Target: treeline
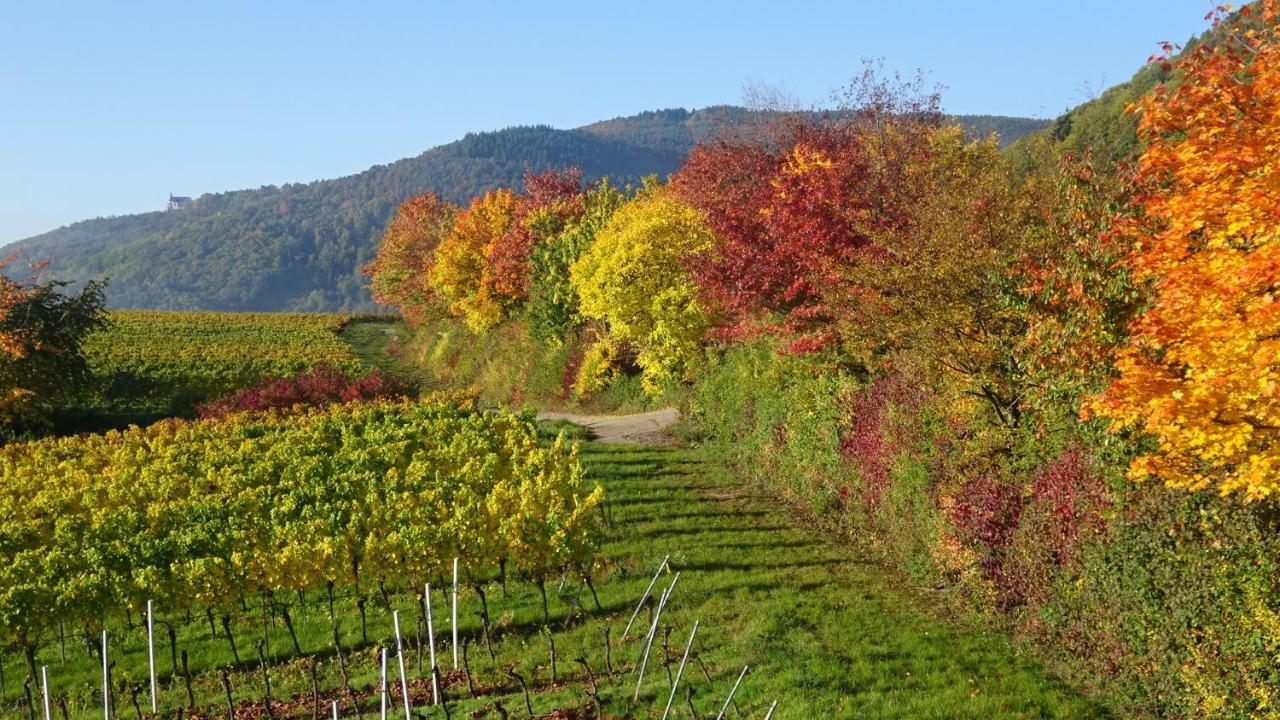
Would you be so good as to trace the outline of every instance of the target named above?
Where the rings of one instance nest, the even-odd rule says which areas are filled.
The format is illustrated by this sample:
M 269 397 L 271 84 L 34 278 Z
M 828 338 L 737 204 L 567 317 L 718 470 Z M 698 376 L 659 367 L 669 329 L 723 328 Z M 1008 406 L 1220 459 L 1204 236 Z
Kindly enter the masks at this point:
M 189 210 L 87 221 L 25 241 L 14 249 L 26 256 L 56 258 L 49 271 L 58 277 L 76 281 L 104 277 L 111 278 L 109 302 L 114 307 L 220 310 L 375 310 L 364 291 L 357 269 L 372 258 L 375 242 L 395 207 L 404 199 L 429 188 L 440 188 L 458 200 L 493 186 L 518 183 L 525 167 L 547 167 L 572 161 L 594 172 L 638 179 L 641 174 L 671 171 L 679 159 L 581 132 L 532 127 L 471 135 L 418 156 L 342 179 L 201 196 Z
M 744 475 L 874 549 L 927 586 L 948 588 L 1037 641 L 1047 659 L 1130 714 L 1166 717 L 1260 717 L 1272 712 L 1280 648 L 1280 535 L 1274 501 L 1280 457 L 1280 321 L 1274 294 L 1280 279 L 1280 217 L 1274 212 L 1280 113 L 1280 1 L 1266 0 L 1215 28 L 1223 41 L 1157 60 L 1158 71 L 1178 80 L 1143 97 L 1138 107 L 1139 163 L 1064 151 L 1063 143 L 1046 137 L 1013 160 L 944 121 L 933 98 L 909 84 L 865 82 L 848 95 L 858 101 L 825 116 L 784 113 L 699 144 L 667 184 L 651 180 L 631 193 L 566 172 L 529 175 L 524 191 L 494 190 L 460 208 L 429 194 L 402 206 L 369 270 L 374 294 L 423 327 L 423 358 L 438 363 L 444 344 L 515 348 L 499 360 L 505 374 L 558 379 L 566 392 L 586 397 L 636 376 L 650 397 L 683 399 L 696 430 Z M 475 339 L 440 339 L 444 316 L 458 317 Z
M 112 280 L 106 297 L 112 307 L 216 310 L 375 311 L 358 270 L 374 256 L 378 237 L 396 208 L 403 200 L 430 189 L 456 203 L 498 187 L 519 187 L 525 170 L 577 166 L 589 180 L 609 176 L 618 184 L 637 184 L 645 174 L 665 175 L 675 170 L 696 141 L 705 137 L 726 118 L 743 114 L 739 108 L 715 108 L 701 111 L 670 110 L 607 121 L 575 130 L 525 126 L 471 135 L 419 155 L 340 179 L 203 195 L 188 209 L 88 220 L 23 241 L 10 249 L 32 259 L 52 259 L 51 276 L 79 283 L 104 277 Z M 983 132 L 998 130 L 1011 141 L 1036 126 L 1037 120 L 974 118 Z

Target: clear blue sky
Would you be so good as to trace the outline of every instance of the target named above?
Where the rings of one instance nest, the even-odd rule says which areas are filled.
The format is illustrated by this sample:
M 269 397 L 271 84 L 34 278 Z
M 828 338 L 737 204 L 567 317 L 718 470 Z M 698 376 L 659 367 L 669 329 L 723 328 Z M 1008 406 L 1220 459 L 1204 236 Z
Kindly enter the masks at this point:
M 924 69 L 944 86 L 947 111 L 1053 117 L 1099 88 L 1127 79 L 1162 40 L 1182 41 L 1202 30 L 1212 0 L 1114 0 L 957 2 L 949 0 L 756 3 L 749 0 L 609 2 L 329 2 L 292 0 L 241 2 L 76 2 L 0 0 L 0 245 L 83 218 L 159 209 L 169 191 L 184 195 L 338 176 L 411 155 L 469 132 L 537 122 L 565 128 L 649 109 L 738 102 L 747 82 L 784 86 L 804 102 L 818 102 L 858 72 L 860 57 L 881 57 L 891 69 Z

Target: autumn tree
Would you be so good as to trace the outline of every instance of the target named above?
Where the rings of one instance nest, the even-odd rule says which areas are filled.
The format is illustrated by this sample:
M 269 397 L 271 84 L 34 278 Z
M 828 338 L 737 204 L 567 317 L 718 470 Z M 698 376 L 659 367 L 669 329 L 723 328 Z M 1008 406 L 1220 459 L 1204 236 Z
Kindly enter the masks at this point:
M 1091 407 L 1119 427 L 1136 426 L 1153 435 L 1159 449 L 1136 459 L 1129 470 L 1132 478 L 1158 477 L 1172 486 L 1194 490 L 1210 489 L 1254 501 L 1273 498 L 1280 489 L 1280 201 L 1280 37 L 1276 26 L 1280 0 L 1265 0 L 1241 9 L 1224 43 L 1196 48 L 1178 63 L 1177 84 L 1162 87 L 1139 103 L 1141 135 L 1147 146 L 1139 165 L 1141 217 L 1130 226 L 1130 265 L 1137 278 L 1151 282 L 1155 293 L 1149 307 L 1139 316 L 1116 362 L 1117 377 Z M 1258 13 L 1265 22 L 1244 24 Z
M 78 291 L 68 293 L 66 283 L 39 280 L 36 275 L 20 280 L 0 274 L 0 423 L 5 440 L 21 433 L 42 429 L 48 422 L 53 411 L 88 386 L 92 376 L 81 349 L 84 338 L 106 323 L 104 291 L 105 283 L 91 281 Z
M 691 259 L 689 266 L 706 298 L 726 319 L 725 335 L 735 336 L 765 328 L 781 330 L 790 336 L 792 351 L 814 350 L 834 340 L 832 294 L 842 286 L 844 268 L 878 233 L 906 232 L 919 184 L 909 176 L 924 166 L 918 158 L 938 120 L 935 96 L 917 93 L 915 86 L 866 76 L 851 89 L 849 102 L 832 113 L 781 113 L 775 126 L 719 140 L 696 148 L 671 183 L 676 194 L 701 212 L 722 242 Z
M 1021 179 L 1021 193 L 1026 199 L 1019 225 L 1026 238 L 1021 256 L 1016 259 L 1008 287 L 1010 307 L 1024 319 L 1025 329 L 1013 348 L 1028 408 L 1035 410 L 1038 424 L 1075 424 L 1082 402 L 1108 384 L 1116 353 L 1126 339 L 1130 322 L 1144 300 L 1144 289 L 1122 261 L 1129 246 L 1119 229 L 1131 213 L 1133 169 L 1106 157 L 1099 163 L 1092 156 L 1063 152 L 1055 141 L 1028 142 L 1022 149 L 1034 163 L 1034 169 Z
M 506 317 L 508 309 L 495 289 L 492 273 L 487 261 L 492 245 L 506 234 L 511 227 L 515 205 L 515 195 L 510 189 L 500 189 L 473 200 L 468 208 L 458 213 L 452 229 L 436 249 L 434 262 L 429 273 L 431 287 L 444 299 L 450 312 L 463 318 L 474 332 L 484 332 L 500 324 Z
M 911 134 L 915 145 L 910 154 L 895 158 L 904 165 L 894 173 L 901 184 L 884 205 L 895 216 L 891 221 L 868 224 L 863 231 L 865 246 L 844 263 L 833 308 L 846 348 L 874 367 L 880 358 L 907 355 L 913 366 L 937 371 L 935 377 L 986 402 L 1000 423 L 1014 426 L 1020 421 L 1022 400 L 1012 350 L 1026 323 L 1004 302 L 1010 269 L 1020 252 L 1024 238 L 1019 225 L 1019 199 L 1009 182 L 995 141 L 968 142 L 959 126 Z M 899 133 L 898 127 L 885 127 L 885 134 Z
M 697 288 L 685 269 L 686 259 L 715 245 L 715 236 L 697 211 L 677 199 L 665 187 L 651 186 L 614 213 L 586 253 L 571 268 L 572 281 L 579 291 L 582 315 L 604 322 L 608 333 L 601 346 L 612 352 L 619 342 L 634 346 L 645 392 L 656 396 L 668 382 L 687 380 L 701 353 L 701 347 L 711 319 L 698 297 Z
M 536 246 L 559 233 L 583 214 L 581 170 L 573 168 L 566 170 L 551 170 L 541 173 L 526 173 L 523 192 L 515 198 L 511 221 L 505 233 L 492 242 L 485 253 L 494 294 L 503 298 L 508 305 L 518 304 L 527 298 L 532 274 L 530 262 Z
M 363 269 L 370 280 L 370 288 L 374 301 L 395 307 L 411 322 L 421 322 L 439 301 L 429 282 L 436 249 L 453 228 L 457 209 L 432 191 L 412 198 L 401 204 L 383 234 L 376 258 Z
M 787 288 L 793 281 L 787 267 L 772 262 L 777 253 L 776 242 L 769 234 L 763 211 L 773 194 L 769 181 L 780 165 L 780 159 L 767 148 L 754 143 L 717 140 L 694 147 L 679 171 L 672 177 L 672 191 L 684 201 L 700 211 L 708 224 L 721 239 L 721 246 L 690 260 L 691 271 L 709 300 L 724 313 L 730 334 L 744 330 L 760 312 L 780 307 Z

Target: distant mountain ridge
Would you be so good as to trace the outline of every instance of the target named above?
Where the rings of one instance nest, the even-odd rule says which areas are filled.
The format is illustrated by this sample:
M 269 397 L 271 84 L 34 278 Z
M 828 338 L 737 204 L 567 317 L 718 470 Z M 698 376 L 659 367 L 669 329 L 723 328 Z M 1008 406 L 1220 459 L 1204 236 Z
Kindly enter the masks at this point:
M 672 173 L 695 143 L 712 135 L 720 124 L 750 111 L 724 105 L 700 110 L 661 110 L 608 120 L 569 130 L 534 125 L 472 134 L 412 157 L 337 179 L 206 194 L 175 210 L 85 220 L 11 244 L 3 251 L 30 260 L 50 260 L 49 276 L 74 282 L 109 277 L 108 300 L 112 307 L 265 311 L 374 310 L 359 269 L 374 256 L 381 232 L 396 207 L 407 198 L 431 189 L 457 204 L 496 186 L 520 186 L 524 171 L 578 166 L 589 181 L 608 175 L 618 184 L 637 183 L 644 175 Z M 996 116 L 957 116 L 952 118 L 976 136 L 997 133 L 1005 144 L 1047 127 L 1050 121 Z

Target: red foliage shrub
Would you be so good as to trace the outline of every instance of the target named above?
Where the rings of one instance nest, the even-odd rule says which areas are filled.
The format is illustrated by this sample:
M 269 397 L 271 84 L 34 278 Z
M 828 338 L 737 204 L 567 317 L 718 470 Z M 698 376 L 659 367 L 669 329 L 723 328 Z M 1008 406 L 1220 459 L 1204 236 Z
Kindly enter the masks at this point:
M 828 324 L 834 319 L 848 261 L 878 237 L 908 231 L 924 185 L 914 176 L 927 165 L 929 123 L 912 119 L 860 116 L 853 119 L 835 115 L 794 117 L 773 130 L 767 139 L 723 140 L 696 148 L 671 183 L 677 195 L 701 211 L 721 241 L 718 247 L 691 260 L 690 271 L 711 303 L 728 320 L 723 335 L 739 337 L 752 321 L 771 316 L 780 318 L 779 327 L 794 338 L 790 352 L 805 352 L 828 345 L 834 338 Z
M 1033 483 L 1031 501 L 1034 510 L 1044 513 L 1050 521 L 1049 532 L 1045 536 L 1059 566 L 1070 564 L 1083 537 L 1104 527 L 1103 511 L 1110 505 L 1102 476 L 1092 469 L 1086 451 L 1074 446 L 1041 468 Z
M 876 379 L 866 387 L 844 399 L 846 426 L 841 436 L 840 453 L 857 473 L 862 485 L 861 499 L 866 511 L 873 512 L 878 508 L 891 480 L 890 475 L 895 458 L 910 448 L 917 413 L 926 401 L 927 395 L 920 383 L 906 373 L 894 372 Z M 845 487 L 839 493 L 842 500 L 847 500 L 850 493 Z
M 1103 531 L 1105 524 L 1103 514 L 1111 504 L 1103 476 L 1095 470 L 1086 451 L 1073 446 L 1041 467 L 1034 478 L 1020 525 L 1010 551 L 1007 593 L 1021 602 L 1037 603 L 1048 594 L 1052 582 L 1064 569 L 1075 566 L 1079 548 L 1086 539 Z
M 1025 504 L 1021 485 L 1002 478 L 999 474 L 977 462 L 976 467 L 961 469 L 962 480 L 947 510 L 947 515 L 960 539 L 980 552 L 978 564 L 984 578 L 992 581 L 1001 589 L 1004 581 L 1007 550 L 1012 543 L 1024 510 Z
M 321 405 L 329 403 L 406 396 L 413 390 L 409 384 L 387 375 L 376 368 L 361 376 L 351 377 L 331 365 L 322 365 L 290 378 L 273 380 L 253 388 L 241 390 L 230 396 L 197 406 L 197 415 L 202 418 L 214 418 L 234 413 L 292 407 L 296 405 Z

